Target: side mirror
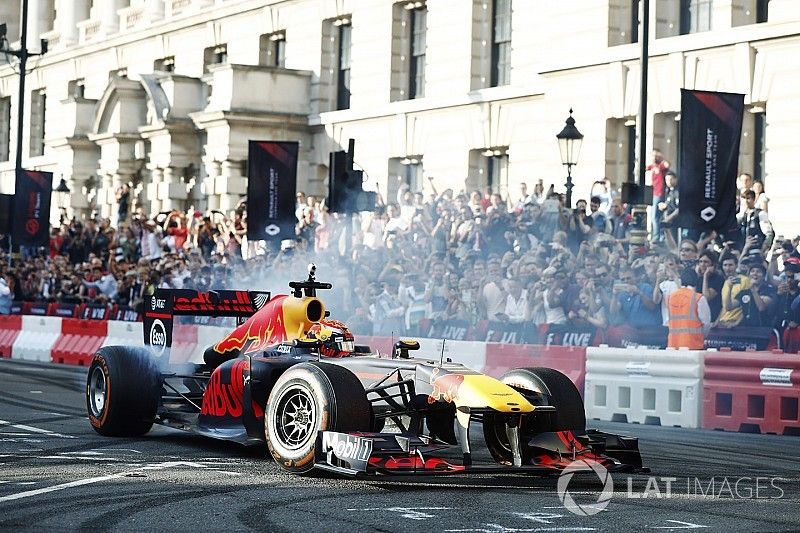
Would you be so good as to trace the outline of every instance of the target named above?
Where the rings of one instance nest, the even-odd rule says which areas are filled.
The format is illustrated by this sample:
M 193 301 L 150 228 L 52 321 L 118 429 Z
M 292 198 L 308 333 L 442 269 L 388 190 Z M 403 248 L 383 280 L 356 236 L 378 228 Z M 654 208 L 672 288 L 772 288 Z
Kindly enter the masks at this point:
M 401 339 L 396 342 L 393 348 L 393 358 L 409 358 L 409 351 L 419 350 L 420 346 L 419 342 L 415 340 L 403 340 Z

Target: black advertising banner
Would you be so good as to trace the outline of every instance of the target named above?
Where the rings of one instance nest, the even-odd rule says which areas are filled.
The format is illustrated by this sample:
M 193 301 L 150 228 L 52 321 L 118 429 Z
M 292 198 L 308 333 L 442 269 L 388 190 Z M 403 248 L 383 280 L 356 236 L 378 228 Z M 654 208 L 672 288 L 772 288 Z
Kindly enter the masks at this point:
M 600 344 L 601 338 L 599 334 L 598 329 L 592 326 L 575 326 L 567 324 L 548 324 L 541 328 L 542 338 L 542 344 L 549 346 L 577 346 L 581 347 L 596 346 Z
M 247 237 L 252 240 L 274 240 L 291 239 L 295 238 L 295 226 L 297 222 L 295 215 L 297 166 L 299 142 L 249 141 L 248 160 L 248 185 L 247 208 L 248 224 Z
M 679 177 L 680 226 L 722 232 L 736 226 L 736 197 L 738 192 L 736 182 L 744 100 L 744 95 L 737 94 L 681 89 L 680 148 L 681 160 Z
M 47 246 L 49 241 L 49 224 L 53 173 L 20 169 L 16 175 L 16 186 L 14 198 L 14 217 L 12 221 L 12 241 L 14 246 L 27 246 L 32 247 Z
M 739 326 L 732 328 L 711 328 L 705 338 L 705 348 L 729 348 L 732 350 L 741 351 L 754 350 L 763 351 L 769 349 L 772 339 L 776 339 L 776 343 L 779 341 L 780 337 L 774 329 L 767 327 L 749 327 Z

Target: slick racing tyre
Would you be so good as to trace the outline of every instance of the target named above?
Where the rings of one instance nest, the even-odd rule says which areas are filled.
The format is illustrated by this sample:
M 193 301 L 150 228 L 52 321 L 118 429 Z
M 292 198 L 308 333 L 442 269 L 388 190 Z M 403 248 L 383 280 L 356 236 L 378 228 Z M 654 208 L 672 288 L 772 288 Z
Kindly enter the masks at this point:
M 130 347 L 113 346 L 99 348 L 89 367 L 86 389 L 86 400 L 89 419 L 92 426 L 100 435 L 125 437 L 140 436 L 148 432 L 153 425 L 160 397 L 160 372 L 146 349 Z
M 321 362 L 309 362 L 291 366 L 276 382 L 270 394 L 264 420 L 266 440 L 272 457 L 283 470 L 297 474 L 308 473 L 313 467 L 318 431 L 330 431 L 345 432 L 370 430 L 371 412 L 363 386 L 356 376 L 347 369 L 333 364 Z
M 551 414 L 523 417 L 520 432 L 522 447 L 523 463 L 527 463 L 531 452 L 525 444 L 530 438 L 538 433 L 571 430 L 581 432 L 585 430 L 585 413 L 583 401 L 578 390 L 569 378 L 557 370 L 541 367 L 513 369 L 501 377 L 502 382 L 514 387 L 521 392 L 529 391 L 541 393 L 544 397 L 545 405 L 556 406 L 556 412 Z M 484 417 L 483 429 L 487 447 L 496 461 L 505 464 L 511 464 L 512 455 L 506 432 L 506 424 L 507 416 L 488 412 Z

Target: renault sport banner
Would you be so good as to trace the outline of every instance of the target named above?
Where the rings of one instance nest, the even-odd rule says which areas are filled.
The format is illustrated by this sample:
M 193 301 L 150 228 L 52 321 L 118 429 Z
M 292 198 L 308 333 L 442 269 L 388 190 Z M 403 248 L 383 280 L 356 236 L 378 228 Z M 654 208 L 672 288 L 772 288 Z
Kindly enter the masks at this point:
M 681 89 L 681 96 L 679 194 L 681 227 L 718 231 L 720 234 L 736 225 L 736 180 L 744 103 L 744 95 L 737 94 Z
M 249 141 L 248 162 L 248 185 L 247 208 L 248 222 L 247 235 L 249 240 L 271 240 L 294 239 L 297 220 L 295 214 L 297 166 L 299 143 L 295 142 Z
M 47 246 L 49 241 L 49 224 L 53 173 L 47 172 L 19 169 L 16 175 L 16 180 L 14 200 L 14 216 L 12 222 L 12 241 L 14 246 Z

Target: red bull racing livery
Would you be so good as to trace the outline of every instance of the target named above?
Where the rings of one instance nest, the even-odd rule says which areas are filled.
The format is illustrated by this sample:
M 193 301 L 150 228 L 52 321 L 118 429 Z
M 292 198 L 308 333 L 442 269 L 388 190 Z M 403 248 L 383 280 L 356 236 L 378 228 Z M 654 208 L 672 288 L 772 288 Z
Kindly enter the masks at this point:
M 368 346 L 357 345 L 346 324 L 330 318 L 316 291 L 331 288 L 331 284 L 316 282 L 313 264 L 306 281 L 289 283 L 291 294 L 276 296 L 256 291 L 226 291 L 158 290 L 145 302 L 144 347 L 122 346 L 100 348 L 89 367 L 86 400 L 90 423 L 98 433 L 110 436 L 139 436 L 158 424 L 248 445 L 266 445 L 279 467 L 301 475 L 316 468 L 353 476 L 397 474 L 451 474 L 492 471 L 543 474 L 557 473 L 577 458 L 595 460 L 613 471 L 642 469 L 637 439 L 586 429 L 582 398 L 568 377 L 549 368 L 519 368 L 496 379 L 440 357 L 409 357 L 421 346 L 414 340 L 398 340 L 391 354 L 373 354 Z M 227 316 L 238 318 L 235 329 L 203 352 L 203 364 L 170 363 L 174 328 L 180 328 L 180 315 Z M 482 437 L 491 459 L 476 460 L 471 443 Z M 482 436 L 472 430 L 480 425 Z

